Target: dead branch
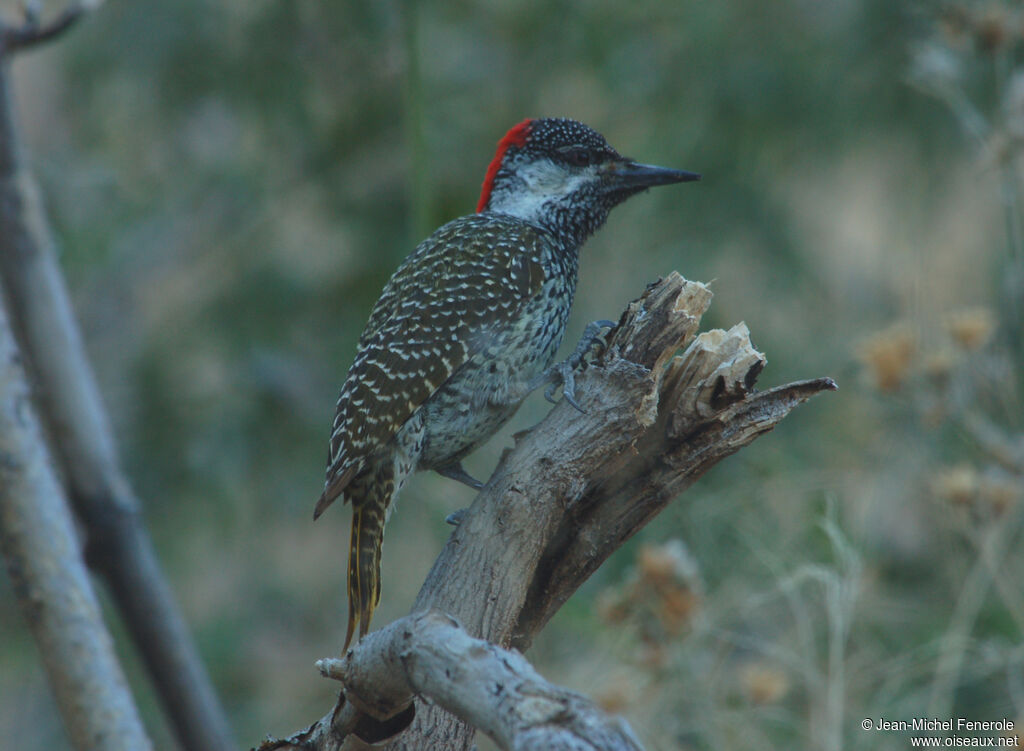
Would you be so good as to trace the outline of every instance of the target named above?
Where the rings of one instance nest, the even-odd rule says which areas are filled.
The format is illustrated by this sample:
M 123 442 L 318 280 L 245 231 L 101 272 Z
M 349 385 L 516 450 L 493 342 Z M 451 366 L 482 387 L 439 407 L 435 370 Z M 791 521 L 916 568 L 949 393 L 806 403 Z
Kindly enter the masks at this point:
M 89 12 L 97 7 L 103 0 L 85 0 L 81 2 L 69 5 L 54 18 L 45 23 L 40 21 L 37 4 L 26 2 L 23 7 L 24 15 L 23 23 L 17 25 L 7 24 L 0 24 L 0 57 L 4 57 L 14 52 L 32 47 L 55 39 L 71 28 Z
M 0 548 L 21 609 L 37 643 L 70 741 L 77 750 L 92 751 L 97 748 L 142 751 L 153 748 L 142 725 L 80 555 L 79 544 L 61 486 L 53 472 L 50 459 L 30 397 L 30 392 L 20 356 L 0 299 Z
M 790 384 L 759 393 L 753 387 L 766 359 L 752 347 L 745 324 L 695 337 L 701 316 L 711 301 L 711 291 L 674 273 L 652 286 L 626 309 L 600 357 L 577 379 L 576 392 L 586 414 L 560 403 L 536 428 L 518 436 L 442 551 L 416 599 L 413 612 L 436 609 L 461 622 L 469 634 L 500 646 L 526 648 L 540 629 L 600 563 L 710 467 L 773 428 L 795 406 L 836 384 L 827 378 Z M 419 704 L 410 727 L 387 744 L 387 749 L 467 749 L 475 729 L 438 705 Z M 304 749 L 338 749 L 339 732 L 358 720 L 363 738 L 374 736 L 370 728 L 381 714 L 365 711 L 374 704 L 352 684 L 335 709 L 302 734 Z M 398 667 L 382 665 L 374 680 L 390 684 Z M 358 706 L 362 709 L 339 726 L 338 719 Z M 376 738 L 395 732 L 384 722 Z
M 544 749 L 549 751 L 640 751 L 640 746 L 624 721 L 608 717 L 586 697 L 550 683 L 540 676 L 521 654 L 469 636 L 453 619 L 435 610 L 410 615 L 366 637 L 345 658 L 318 661 L 322 675 L 344 682 L 346 696 L 360 702 L 358 711 L 351 704 L 335 714 L 330 732 L 339 744 L 350 732 L 368 743 L 383 740 L 381 733 L 399 734 L 413 718 L 413 697 L 422 696 L 486 733 L 504 750 Z M 259 751 L 305 748 L 308 739 L 301 734 L 285 741 L 267 742 Z M 388 724 L 367 723 L 363 729 L 357 723 L 363 712 Z
M 11 322 L 36 390 L 34 396 L 72 505 L 86 531 L 86 559 L 108 584 L 183 746 L 198 751 L 225 751 L 234 747 L 229 725 L 162 572 L 133 491 L 121 467 L 113 434 L 79 333 L 35 180 L 26 165 L 15 121 L 8 69 L 2 60 L 11 50 L 48 39 L 69 26 L 88 6 L 82 2 L 50 24 L 40 25 L 30 17 L 21 31 L 0 26 L 0 276 Z

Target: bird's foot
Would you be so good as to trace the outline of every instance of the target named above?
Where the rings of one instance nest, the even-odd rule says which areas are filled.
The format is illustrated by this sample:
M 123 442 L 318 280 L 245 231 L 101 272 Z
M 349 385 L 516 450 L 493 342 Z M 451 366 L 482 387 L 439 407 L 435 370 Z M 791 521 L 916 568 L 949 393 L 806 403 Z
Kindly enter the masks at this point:
M 469 510 L 467 507 L 456 511 L 447 516 L 445 522 L 453 526 L 459 526 L 462 521 Z
M 575 371 L 585 364 L 585 359 L 596 344 L 604 344 L 604 329 L 614 329 L 615 321 L 599 320 L 588 324 L 574 352 L 566 359 L 549 367 L 538 377 L 536 387 L 548 383 L 543 396 L 551 403 L 558 403 L 553 394 L 558 387 L 562 386 L 562 395 L 565 400 L 581 413 L 586 413 L 575 399 Z
M 442 467 L 436 468 L 437 473 L 444 477 L 455 480 L 468 486 L 476 490 L 480 490 L 484 483 L 471 476 L 464 468 L 460 462 L 456 462 Z

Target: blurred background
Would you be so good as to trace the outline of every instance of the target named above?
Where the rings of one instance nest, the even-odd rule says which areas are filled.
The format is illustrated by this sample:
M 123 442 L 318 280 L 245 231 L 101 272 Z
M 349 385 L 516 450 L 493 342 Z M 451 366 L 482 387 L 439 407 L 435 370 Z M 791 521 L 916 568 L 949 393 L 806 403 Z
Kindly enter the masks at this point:
M 621 207 L 584 249 L 578 296 L 566 340 L 575 342 L 587 321 L 616 316 L 650 281 L 675 269 L 716 292 L 704 328 L 746 322 L 768 361 L 761 387 L 828 374 L 841 388 L 800 408 L 775 431 L 715 468 L 607 563 L 549 625 L 528 656 L 548 679 L 577 688 L 628 719 L 647 749 L 904 749 L 907 734 L 860 730 L 862 718 L 957 717 L 1024 721 L 1024 551 L 1021 532 L 1024 455 L 1024 261 L 1020 185 L 1024 129 L 1024 17 L 1018 2 L 852 0 L 571 2 L 520 0 L 439 3 L 288 0 L 111 0 L 59 42 L 18 57 L 13 66 L 19 116 L 93 362 L 159 552 L 243 747 L 299 730 L 331 707 L 336 689 L 313 670 L 313 660 L 336 652 L 344 634 L 347 509 L 333 509 L 313 525 L 335 399 L 372 303 L 396 265 L 433 227 L 473 209 L 485 169 L 504 130 L 527 116 L 570 116 L 591 124 L 630 157 L 704 173 L 704 182 L 651 192 Z M 473 500 L 470 489 L 433 475 L 418 475 L 405 488 L 387 533 L 378 626 L 405 613 L 449 531 L 443 517 Z M 4 577 L 0 579 L 0 738 L 21 750 L 67 748 L 35 649 Z M 471 473 L 486 478 L 511 434 L 541 419 L 549 406 L 535 394 L 510 426 L 466 463 Z M 113 617 L 122 655 L 159 748 L 174 748 L 136 659 Z

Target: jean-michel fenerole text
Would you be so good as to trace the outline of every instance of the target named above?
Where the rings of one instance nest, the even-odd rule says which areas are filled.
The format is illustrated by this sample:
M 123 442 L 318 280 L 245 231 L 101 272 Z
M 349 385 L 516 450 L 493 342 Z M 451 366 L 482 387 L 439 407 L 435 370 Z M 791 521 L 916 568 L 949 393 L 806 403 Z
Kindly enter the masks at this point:
M 875 723 L 875 730 L 904 731 L 959 731 L 963 732 L 980 731 L 986 731 L 1009 732 L 1014 730 L 1014 724 L 1013 720 L 1003 719 L 992 721 L 978 721 L 961 718 L 940 719 L 934 718 L 914 718 L 910 720 L 889 720 L 880 717 Z

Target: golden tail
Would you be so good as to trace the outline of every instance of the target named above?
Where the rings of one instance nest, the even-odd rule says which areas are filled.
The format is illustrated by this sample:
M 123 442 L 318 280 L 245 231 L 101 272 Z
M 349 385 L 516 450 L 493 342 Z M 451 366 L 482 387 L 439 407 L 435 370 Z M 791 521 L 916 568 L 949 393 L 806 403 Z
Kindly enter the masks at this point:
M 386 503 L 368 502 L 353 509 L 348 575 L 348 589 L 349 611 L 348 626 L 343 653 L 347 650 L 352 640 L 357 622 L 359 623 L 359 637 L 367 633 L 371 619 L 380 599 L 380 561 L 386 509 Z

